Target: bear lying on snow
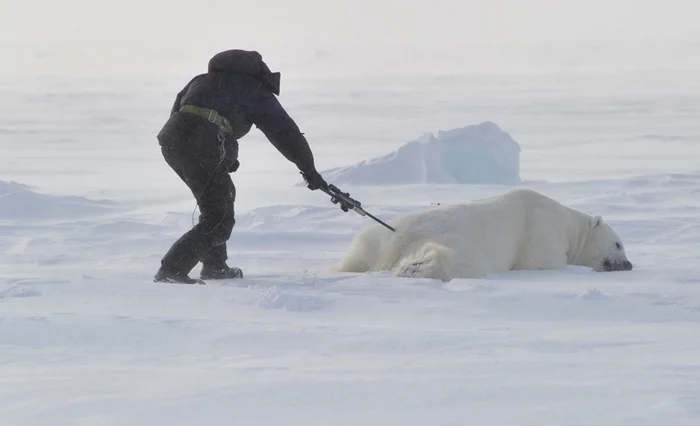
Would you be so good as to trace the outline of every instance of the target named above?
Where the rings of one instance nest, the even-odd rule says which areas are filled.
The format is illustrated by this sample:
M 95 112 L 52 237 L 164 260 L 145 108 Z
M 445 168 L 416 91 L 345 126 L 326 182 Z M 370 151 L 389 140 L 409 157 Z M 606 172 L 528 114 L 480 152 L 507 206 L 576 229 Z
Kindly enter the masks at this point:
M 632 265 L 627 258 L 622 242 L 613 229 L 598 216 L 592 216 L 561 204 L 555 200 L 533 190 L 518 188 L 493 197 L 478 199 L 467 203 L 441 207 L 400 217 L 392 222 L 396 233 L 378 225 L 356 235 L 346 255 L 333 269 L 338 272 L 394 271 L 398 276 L 440 279 L 446 282 L 454 278 L 480 278 L 486 275 L 514 270 L 562 269 L 567 265 L 587 266 L 596 271 L 609 271 L 632 270 Z

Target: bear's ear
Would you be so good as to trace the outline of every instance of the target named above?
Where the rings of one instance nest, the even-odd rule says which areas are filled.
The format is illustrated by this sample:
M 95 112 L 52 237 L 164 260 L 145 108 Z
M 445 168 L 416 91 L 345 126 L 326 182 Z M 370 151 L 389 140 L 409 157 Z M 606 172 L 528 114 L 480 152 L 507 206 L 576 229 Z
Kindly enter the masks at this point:
M 602 220 L 602 217 L 600 216 L 595 216 L 591 218 L 591 224 L 592 228 L 596 228 L 597 227 L 601 224 Z

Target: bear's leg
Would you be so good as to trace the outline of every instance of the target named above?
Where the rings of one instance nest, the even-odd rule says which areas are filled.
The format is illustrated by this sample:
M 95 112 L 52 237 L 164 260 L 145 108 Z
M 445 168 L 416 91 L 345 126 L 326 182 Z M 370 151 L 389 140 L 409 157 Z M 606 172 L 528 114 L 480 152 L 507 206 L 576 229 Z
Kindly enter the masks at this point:
M 451 250 L 444 246 L 434 243 L 426 243 L 419 248 L 415 255 L 404 258 L 397 268 L 396 275 L 400 277 L 419 278 L 438 279 L 444 281 L 450 281 L 452 278 L 450 271 L 452 270 L 453 254 Z
M 402 264 L 397 271 L 396 275 L 400 277 L 405 277 L 418 278 L 416 277 L 425 278 L 424 274 L 427 272 L 425 268 L 426 266 L 423 261 L 412 261 L 414 262 L 406 263 Z
M 526 234 L 527 242 L 521 250 L 513 269 L 528 270 L 555 270 L 565 268 L 567 264 L 567 252 L 569 248 L 569 231 L 562 221 L 560 212 L 541 208 L 533 209 L 532 216 L 538 218 L 529 223 Z

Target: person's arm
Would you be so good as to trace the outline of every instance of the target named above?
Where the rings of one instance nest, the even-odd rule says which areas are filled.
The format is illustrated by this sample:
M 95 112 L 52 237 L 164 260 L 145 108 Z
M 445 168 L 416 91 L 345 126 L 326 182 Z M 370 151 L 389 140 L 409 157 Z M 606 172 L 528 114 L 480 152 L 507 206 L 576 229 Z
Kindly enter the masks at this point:
M 252 118 L 253 122 L 280 153 L 291 162 L 295 164 L 302 174 L 310 174 L 316 171 L 313 155 L 308 142 L 294 121 L 288 114 L 273 94 L 264 90 L 260 90 L 260 94 L 255 102 Z
M 194 77 L 193 79 L 189 81 L 185 87 L 176 95 L 176 98 L 171 109 L 170 116 L 171 116 L 178 111 L 179 111 L 182 98 L 185 94 L 194 80 Z
M 171 109 L 170 116 L 171 116 L 177 112 L 180 108 L 181 99 L 186 92 L 187 88 L 186 86 L 183 90 L 178 93 L 174 102 Z

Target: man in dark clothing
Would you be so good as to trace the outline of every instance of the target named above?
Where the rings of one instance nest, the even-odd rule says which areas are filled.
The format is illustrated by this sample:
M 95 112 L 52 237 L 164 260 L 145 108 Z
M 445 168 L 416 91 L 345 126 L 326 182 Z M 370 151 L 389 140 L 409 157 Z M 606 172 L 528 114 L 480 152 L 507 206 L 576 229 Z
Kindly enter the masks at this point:
M 243 276 L 241 269 L 227 266 L 227 242 L 235 225 L 234 206 L 236 191 L 229 174 L 238 170 L 238 140 L 249 132 L 254 123 L 282 155 L 296 165 L 311 190 L 323 189 L 328 185 L 316 170 L 312 152 L 304 136 L 276 98 L 280 89 L 280 74 L 271 72 L 257 51 L 229 50 L 217 54 L 209 61 L 207 73 L 196 76 L 178 93 L 169 118 L 157 136 L 164 159 L 192 191 L 200 211 L 199 223 L 176 241 L 162 259 L 160 268 L 153 279 L 157 282 L 196 283 L 201 281 L 189 277 L 189 273 L 201 260 L 202 264 L 201 279 L 239 278 Z

